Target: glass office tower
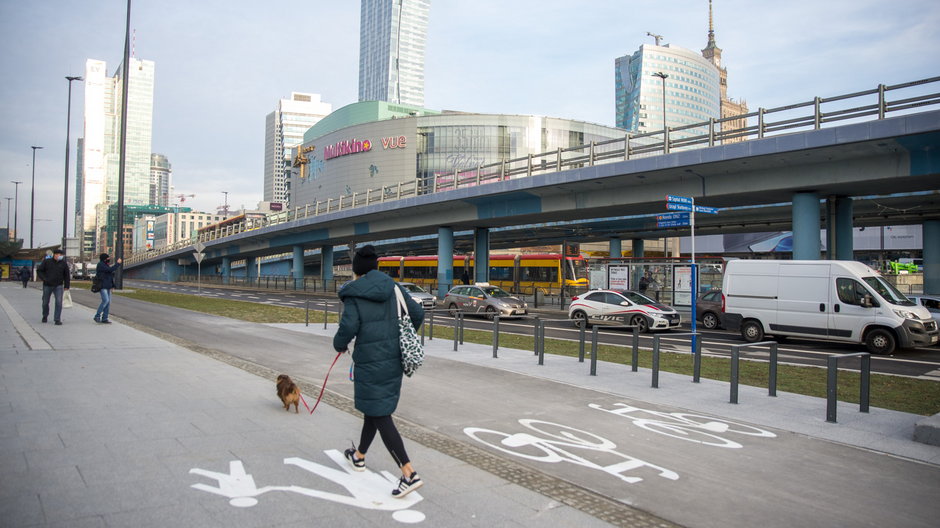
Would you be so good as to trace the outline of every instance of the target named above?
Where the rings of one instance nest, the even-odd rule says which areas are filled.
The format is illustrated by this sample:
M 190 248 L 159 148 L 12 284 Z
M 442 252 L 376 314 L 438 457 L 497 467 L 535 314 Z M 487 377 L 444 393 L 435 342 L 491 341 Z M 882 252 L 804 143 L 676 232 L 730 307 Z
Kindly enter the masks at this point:
M 660 46 L 645 44 L 633 54 L 617 58 L 615 62 L 615 79 L 616 125 L 621 128 L 642 133 L 662 130 L 664 123 L 670 127 L 706 122 L 711 118 L 720 119 L 720 86 L 719 71 L 708 59 L 693 51 L 670 45 Z M 707 133 L 707 127 L 701 130 L 693 129 L 675 133 L 671 138 L 679 138 L 689 134 Z M 665 80 L 665 107 L 663 103 L 663 79 L 653 75 L 660 71 L 668 76 Z
M 87 253 L 103 251 L 101 235 L 107 221 L 107 205 L 117 202 L 119 182 L 120 154 L 120 134 L 123 66 L 119 66 L 113 76 L 107 77 L 105 61 L 90 59 L 86 61 L 85 79 L 84 128 L 79 157 L 81 162 L 77 177 L 83 179 L 75 187 L 81 191 L 80 206 L 76 212 L 76 237 L 82 240 L 82 252 Z M 126 205 L 150 205 L 152 116 L 153 106 L 154 62 L 131 57 L 129 66 L 128 101 L 124 201 Z
M 424 61 L 430 5 L 430 0 L 361 0 L 359 83 L 359 101 L 382 101 L 420 107 L 424 105 Z

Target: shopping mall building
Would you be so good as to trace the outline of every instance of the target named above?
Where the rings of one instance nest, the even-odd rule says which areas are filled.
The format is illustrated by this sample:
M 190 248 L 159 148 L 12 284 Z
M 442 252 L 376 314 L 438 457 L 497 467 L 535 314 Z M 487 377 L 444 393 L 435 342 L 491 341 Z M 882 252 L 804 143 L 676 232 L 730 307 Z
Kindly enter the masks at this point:
M 299 207 L 342 196 L 418 179 L 425 180 L 440 174 L 453 174 L 455 170 L 471 170 L 483 165 L 588 143 L 625 137 L 625 130 L 585 122 L 538 116 L 481 114 L 431 110 L 377 101 L 369 101 L 351 104 L 333 112 L 305 132 L 303 145 L 294 150 L 290 189 L 290 207 Z

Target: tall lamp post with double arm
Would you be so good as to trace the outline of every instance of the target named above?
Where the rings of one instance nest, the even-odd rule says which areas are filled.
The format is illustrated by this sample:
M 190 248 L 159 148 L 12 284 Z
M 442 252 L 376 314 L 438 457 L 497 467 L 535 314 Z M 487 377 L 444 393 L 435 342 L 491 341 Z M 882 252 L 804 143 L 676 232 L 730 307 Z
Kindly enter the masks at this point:
M 29 247 L 33 249 L 34 233 L 34 220 L 35 198 L 35 170 L 36 150 L 44 148 L 40 146 L 31 146 L 32 152 L 32 171 L 31 194 L 30 221 L 30 242 Z
M 65 76 L 68 83 L 67 127 L 65 154 L 64 200 L 63 205 L 62 240 L 62 247 L 64 250 L 66 246 L 68 217 L 69 173 L 70 141 L 71 86 L 73 81 L 81 81 L 84 79 L 80 76 Z
M 16 237 L 19 235 L 18 230 L 18 185 L 24 182 L 18 181 L 10 181 L 15 185 L 14 204 L 14 236 L 13 240 L 16 240 Z

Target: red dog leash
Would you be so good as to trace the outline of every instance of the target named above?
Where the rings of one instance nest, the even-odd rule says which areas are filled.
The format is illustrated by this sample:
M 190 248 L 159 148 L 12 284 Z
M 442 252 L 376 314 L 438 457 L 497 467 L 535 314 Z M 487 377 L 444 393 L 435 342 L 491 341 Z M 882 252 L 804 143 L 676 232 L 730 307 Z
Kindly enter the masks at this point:
M 339 358 L 345 351 L 338 352 L 327 373 L 322 386 L 318 397 L 312 409 L 308 406 L 301 393 L 300 398 L 303 403 L 311 415 L 314 412 L 321 400 L 330 374 L 332 370 Z

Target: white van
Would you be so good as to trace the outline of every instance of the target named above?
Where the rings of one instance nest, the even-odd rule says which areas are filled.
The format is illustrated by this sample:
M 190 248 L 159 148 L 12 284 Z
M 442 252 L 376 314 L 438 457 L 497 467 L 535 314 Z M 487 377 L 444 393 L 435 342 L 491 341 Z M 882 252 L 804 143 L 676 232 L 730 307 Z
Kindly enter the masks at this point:
M 897 348 L 933 345 L 938 343 L 938 328 L 927 309 L 912 302 L 881 277 L 877 271 L 859 262 L 827 260 L 803 261 L 757 260 L 733 260 L 726 263 L 722 289 L 725 300 L 723 325 L 730 330 L 739 329 L 747 342 L 760 342 L 766 333 L 778 337 L 791 336 L 865 344 L 871 353 L 890 354 Z

